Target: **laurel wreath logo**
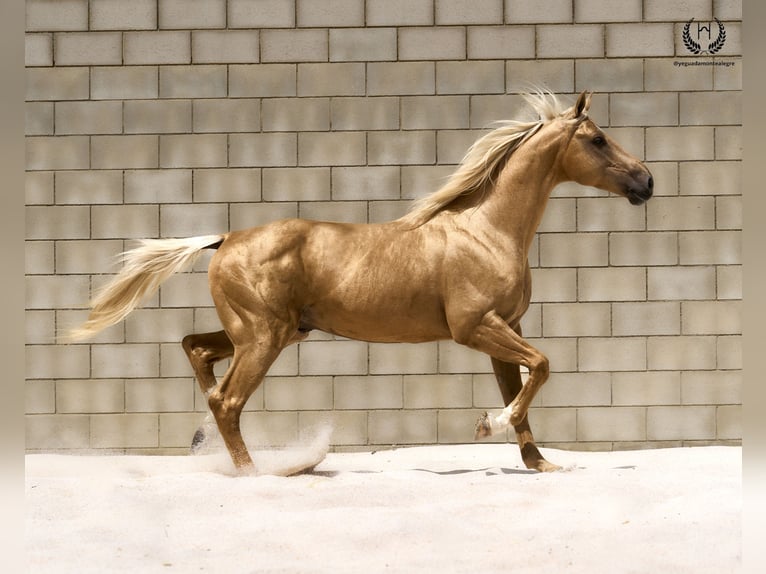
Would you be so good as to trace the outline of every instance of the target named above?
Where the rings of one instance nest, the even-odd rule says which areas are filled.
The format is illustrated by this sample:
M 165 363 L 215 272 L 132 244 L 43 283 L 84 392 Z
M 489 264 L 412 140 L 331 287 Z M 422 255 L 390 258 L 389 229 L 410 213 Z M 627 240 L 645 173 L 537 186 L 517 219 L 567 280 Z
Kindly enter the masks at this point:
M 687 49 L 691 52 L 696 55 L 704 53 L 713 54 L 717 53 L 724 45 L 726 38 L 726 33 L 724 25 L 716 17 L 715 20 L 718 26 L 718 35 L 716 39 L 708 45 L 707 50 L 703 50 L 701 45 L 692 38 L 690 32 L 690 27 L 695 18 L 693 18 L 685 24 L 682 36 L 683 41 Z

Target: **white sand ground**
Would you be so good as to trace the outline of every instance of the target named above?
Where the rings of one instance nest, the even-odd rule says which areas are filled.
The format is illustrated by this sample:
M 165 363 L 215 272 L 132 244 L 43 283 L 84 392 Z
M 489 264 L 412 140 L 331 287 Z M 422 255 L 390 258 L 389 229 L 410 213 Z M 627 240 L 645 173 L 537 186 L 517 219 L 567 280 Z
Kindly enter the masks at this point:
M 226 453 L 182 457 L 30 455 L 26 456 L 27 554 L 31 572 L 234 573 L 270 572 L 433 573 L 469 572 L 710 573 L 740 572 L 741 565 L 741 447 L 712 447 L 601 453 L 543 450 L 548 459 L 564 466 L 565 471 L 547 475 L 525 471 L 515 445 L 476 444 L 407 448 L 367 453 L 331 453 L 311 473 L 291 477 L 235 475 Z M 285 453 L 261 452 L 255 457 L 263 469 L 276 471 Z

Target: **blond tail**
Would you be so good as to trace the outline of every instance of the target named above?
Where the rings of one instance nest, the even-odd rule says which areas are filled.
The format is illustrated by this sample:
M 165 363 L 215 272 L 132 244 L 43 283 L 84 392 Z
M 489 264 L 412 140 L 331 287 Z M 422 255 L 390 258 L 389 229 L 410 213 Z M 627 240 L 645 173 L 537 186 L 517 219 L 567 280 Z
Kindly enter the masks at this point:
M 217 247 L 224 239 L 226 235 L 212 235 L 181 239 L 143 240 L 140 246 L 122 254 L 123 268 L 112 281 L 96 294 L 91 303 L 91 311 L 86 322 L 79 327 L 70 331 L 63 339 L 67 342 L 73 342 L 85 339 L 122 320 L 145 299 L 155 293 L 166 279 L 190 265 L 197 259 L 203 249 Z

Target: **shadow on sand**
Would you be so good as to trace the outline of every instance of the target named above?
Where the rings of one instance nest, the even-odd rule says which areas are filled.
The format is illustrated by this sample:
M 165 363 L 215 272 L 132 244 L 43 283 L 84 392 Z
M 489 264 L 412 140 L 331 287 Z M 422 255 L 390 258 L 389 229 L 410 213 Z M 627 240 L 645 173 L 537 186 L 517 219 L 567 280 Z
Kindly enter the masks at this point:
M 469 469 L 459 469 L 443 471 L 439 471 L 421 468 L 405 469 L 404 470 L 434 474 L 445 476 L 457 475 L 473 473 L 483 473 L 487 476 L 504 475 L 521 475 L 538 474 L 536 470 L 522 469 L 516 469 L 493 467 L 485 467 L 487 468 Z M 340 474 L 340 471 L 318 471 L 315 470 L 304 473 L 318 476 L 332 478 Z M 370 470 L 358 469 L 360 470 L 343 471 L 355 474 L 377 474 L 391 471 L 377 470 Z

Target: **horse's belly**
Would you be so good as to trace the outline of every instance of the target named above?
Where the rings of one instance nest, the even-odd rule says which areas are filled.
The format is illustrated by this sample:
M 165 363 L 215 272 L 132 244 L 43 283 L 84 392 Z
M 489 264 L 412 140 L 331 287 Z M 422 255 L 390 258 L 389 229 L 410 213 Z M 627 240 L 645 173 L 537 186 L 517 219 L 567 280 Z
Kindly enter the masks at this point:
M 341 305 L 322 303 L 304 309 L 301 320 L 304 329 L 315 329 L 353 339 L 374 342 L 407 342 L 411 343 L 447 339 L 451 337 L 450 332 L 443 310 L 437 305 L 421 305 L 417 310 L 408 306 L 396 305 L 356 306 L 352 303 L 346 302 Z
M 448 338 L 450 334 L 444 311 L 441 274 L 443 243 L 438 234 L 425 234 L 422 230 L 408 231 L 394 223 L 377 225 L 354 225 L 316 224 L 311 229 L 301 254 L 301 263 L 307 288 L 301 318 L 304 329 L 312 328 L 355 339 L 379 342 L 417 342 Z

